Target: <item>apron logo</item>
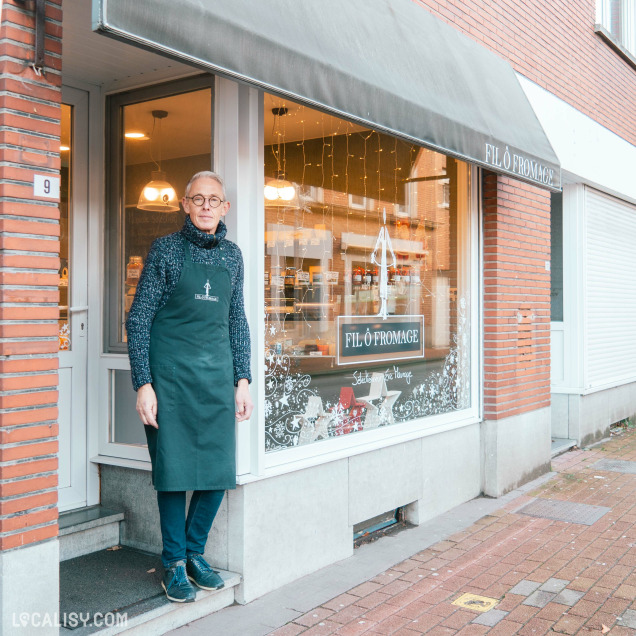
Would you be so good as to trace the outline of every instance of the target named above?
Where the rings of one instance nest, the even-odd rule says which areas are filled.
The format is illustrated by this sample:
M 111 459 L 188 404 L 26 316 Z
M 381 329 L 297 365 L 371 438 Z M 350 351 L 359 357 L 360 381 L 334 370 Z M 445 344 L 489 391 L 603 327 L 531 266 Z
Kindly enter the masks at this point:
M 195 294 L 195 299 L 198 300 L 218 302 L 218 296 L 210 296 L 209 293 L 211 286 L 208 279 L 204 287 L 205 291 L 205 295 L 203 294 Z

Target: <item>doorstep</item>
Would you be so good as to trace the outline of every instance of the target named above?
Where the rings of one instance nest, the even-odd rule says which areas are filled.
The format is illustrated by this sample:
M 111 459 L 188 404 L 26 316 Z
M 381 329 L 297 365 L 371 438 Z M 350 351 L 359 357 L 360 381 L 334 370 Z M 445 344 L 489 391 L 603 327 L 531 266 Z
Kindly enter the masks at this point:
M 105 636 L 122 633 L 147 636 L 160 635 L 233 604 L 235 599 L 235 588 L 240 582 L 240 575 L 232 572 L 217 570 L 225 582 L 225 587 L 216 591 L 197 590 L 196 602 L 192 603 L 174 603 L 167 600 L 160 583 L 163 571 L 159 556 L 123 546 L 115 547 L 65 561 L 60 564 L 60 605 L 59 618 L 61 625 L 59 632 L 61 636 L 84 636 L 90 634 Z
M 577 445 L 577 441 L 576 440 L 561 438 L 552 438 L 551 447 L 551 457 L 553 458 L 566 452 Z
M 60 562 L 119 544 L 120 532 L 120 524 L 124 519 L 124 513 L 106 508 L 100 505 L 96 505 L 60 513 L 58 522 L 59 530 Z

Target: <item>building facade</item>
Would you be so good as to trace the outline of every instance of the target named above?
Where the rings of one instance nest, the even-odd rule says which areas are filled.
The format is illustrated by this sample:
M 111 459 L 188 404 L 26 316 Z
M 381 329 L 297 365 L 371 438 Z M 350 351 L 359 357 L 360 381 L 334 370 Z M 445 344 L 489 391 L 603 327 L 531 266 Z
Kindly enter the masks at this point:
M 28 3 L 6 0 L 1 4 L 0 169 L 0 321 L 0 634 L 15 633 L 14 615 L 58 612 L 59 561 L 117 544 L 152 553 L 160 552 L 159 525 L 143 432 L 135 411 L 124 323 L 151 240 L 180 228 L 184 217 L 176 203 L 191 173 L 214 168 L 226 178 L 229 200 L 228 235 L 244 252 L 246 311 L 252 335 L 254 416 L 237 427 L 237 489 L 228 493 L 211 534 L 207 556 L 215 566 L 242 576 L 228 601 L 246 602 L 353 553 L 353 536 L 396 514 L 416 525 L 480 494 L 498 496 L 549 470 L 552 440 L 583 444 L 605 437 L 609 425 L 633 414 L 636 383 L 630 274 L 634 270 L 636 125 L 634 5 L 626 0 L 525 4 L 461 2 L 353 2 L 334 19 L 335 4 L 282 2 L 241 11 L 242 2 L 217 3 L 215 10 L 159 1 L 151 10 L 119 0 Z M 72 515 L 99 515 L 113 512 L 113 528 L 89 537 Z

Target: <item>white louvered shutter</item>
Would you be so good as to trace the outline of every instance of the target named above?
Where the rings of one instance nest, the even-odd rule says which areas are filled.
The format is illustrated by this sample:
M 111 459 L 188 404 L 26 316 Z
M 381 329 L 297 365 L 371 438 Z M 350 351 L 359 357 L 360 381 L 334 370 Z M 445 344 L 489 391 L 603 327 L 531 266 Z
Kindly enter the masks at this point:
M 584 346 L 586 351 L 586 386 L 591 388 L 636 378 L 636 206 L 586 187 L 585 203 L 586 213 L 585 287 L 586 325 Z

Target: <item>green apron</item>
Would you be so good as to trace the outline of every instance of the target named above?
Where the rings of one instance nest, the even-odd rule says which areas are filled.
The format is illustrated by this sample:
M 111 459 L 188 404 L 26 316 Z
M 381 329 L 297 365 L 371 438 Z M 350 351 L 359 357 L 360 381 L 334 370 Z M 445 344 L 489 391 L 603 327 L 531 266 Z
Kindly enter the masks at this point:
M 228 270 L 217 266 L 192 262 L 190 242 L 183 238 L 185 257 L 182 272 L 177 286 L 165 305 L 157 313 L 152 324 L 150 340 L 150 367 L 158 405 L 157 422 L 159 428 L 144 426 L 152 465 L 152 478 L 155 489 L 159 491 L 222 490 L 236 488 L 235 451 L 235 421 L 233 359 L 229 338 L 229 312 L 231 293 L 231 282 Z

